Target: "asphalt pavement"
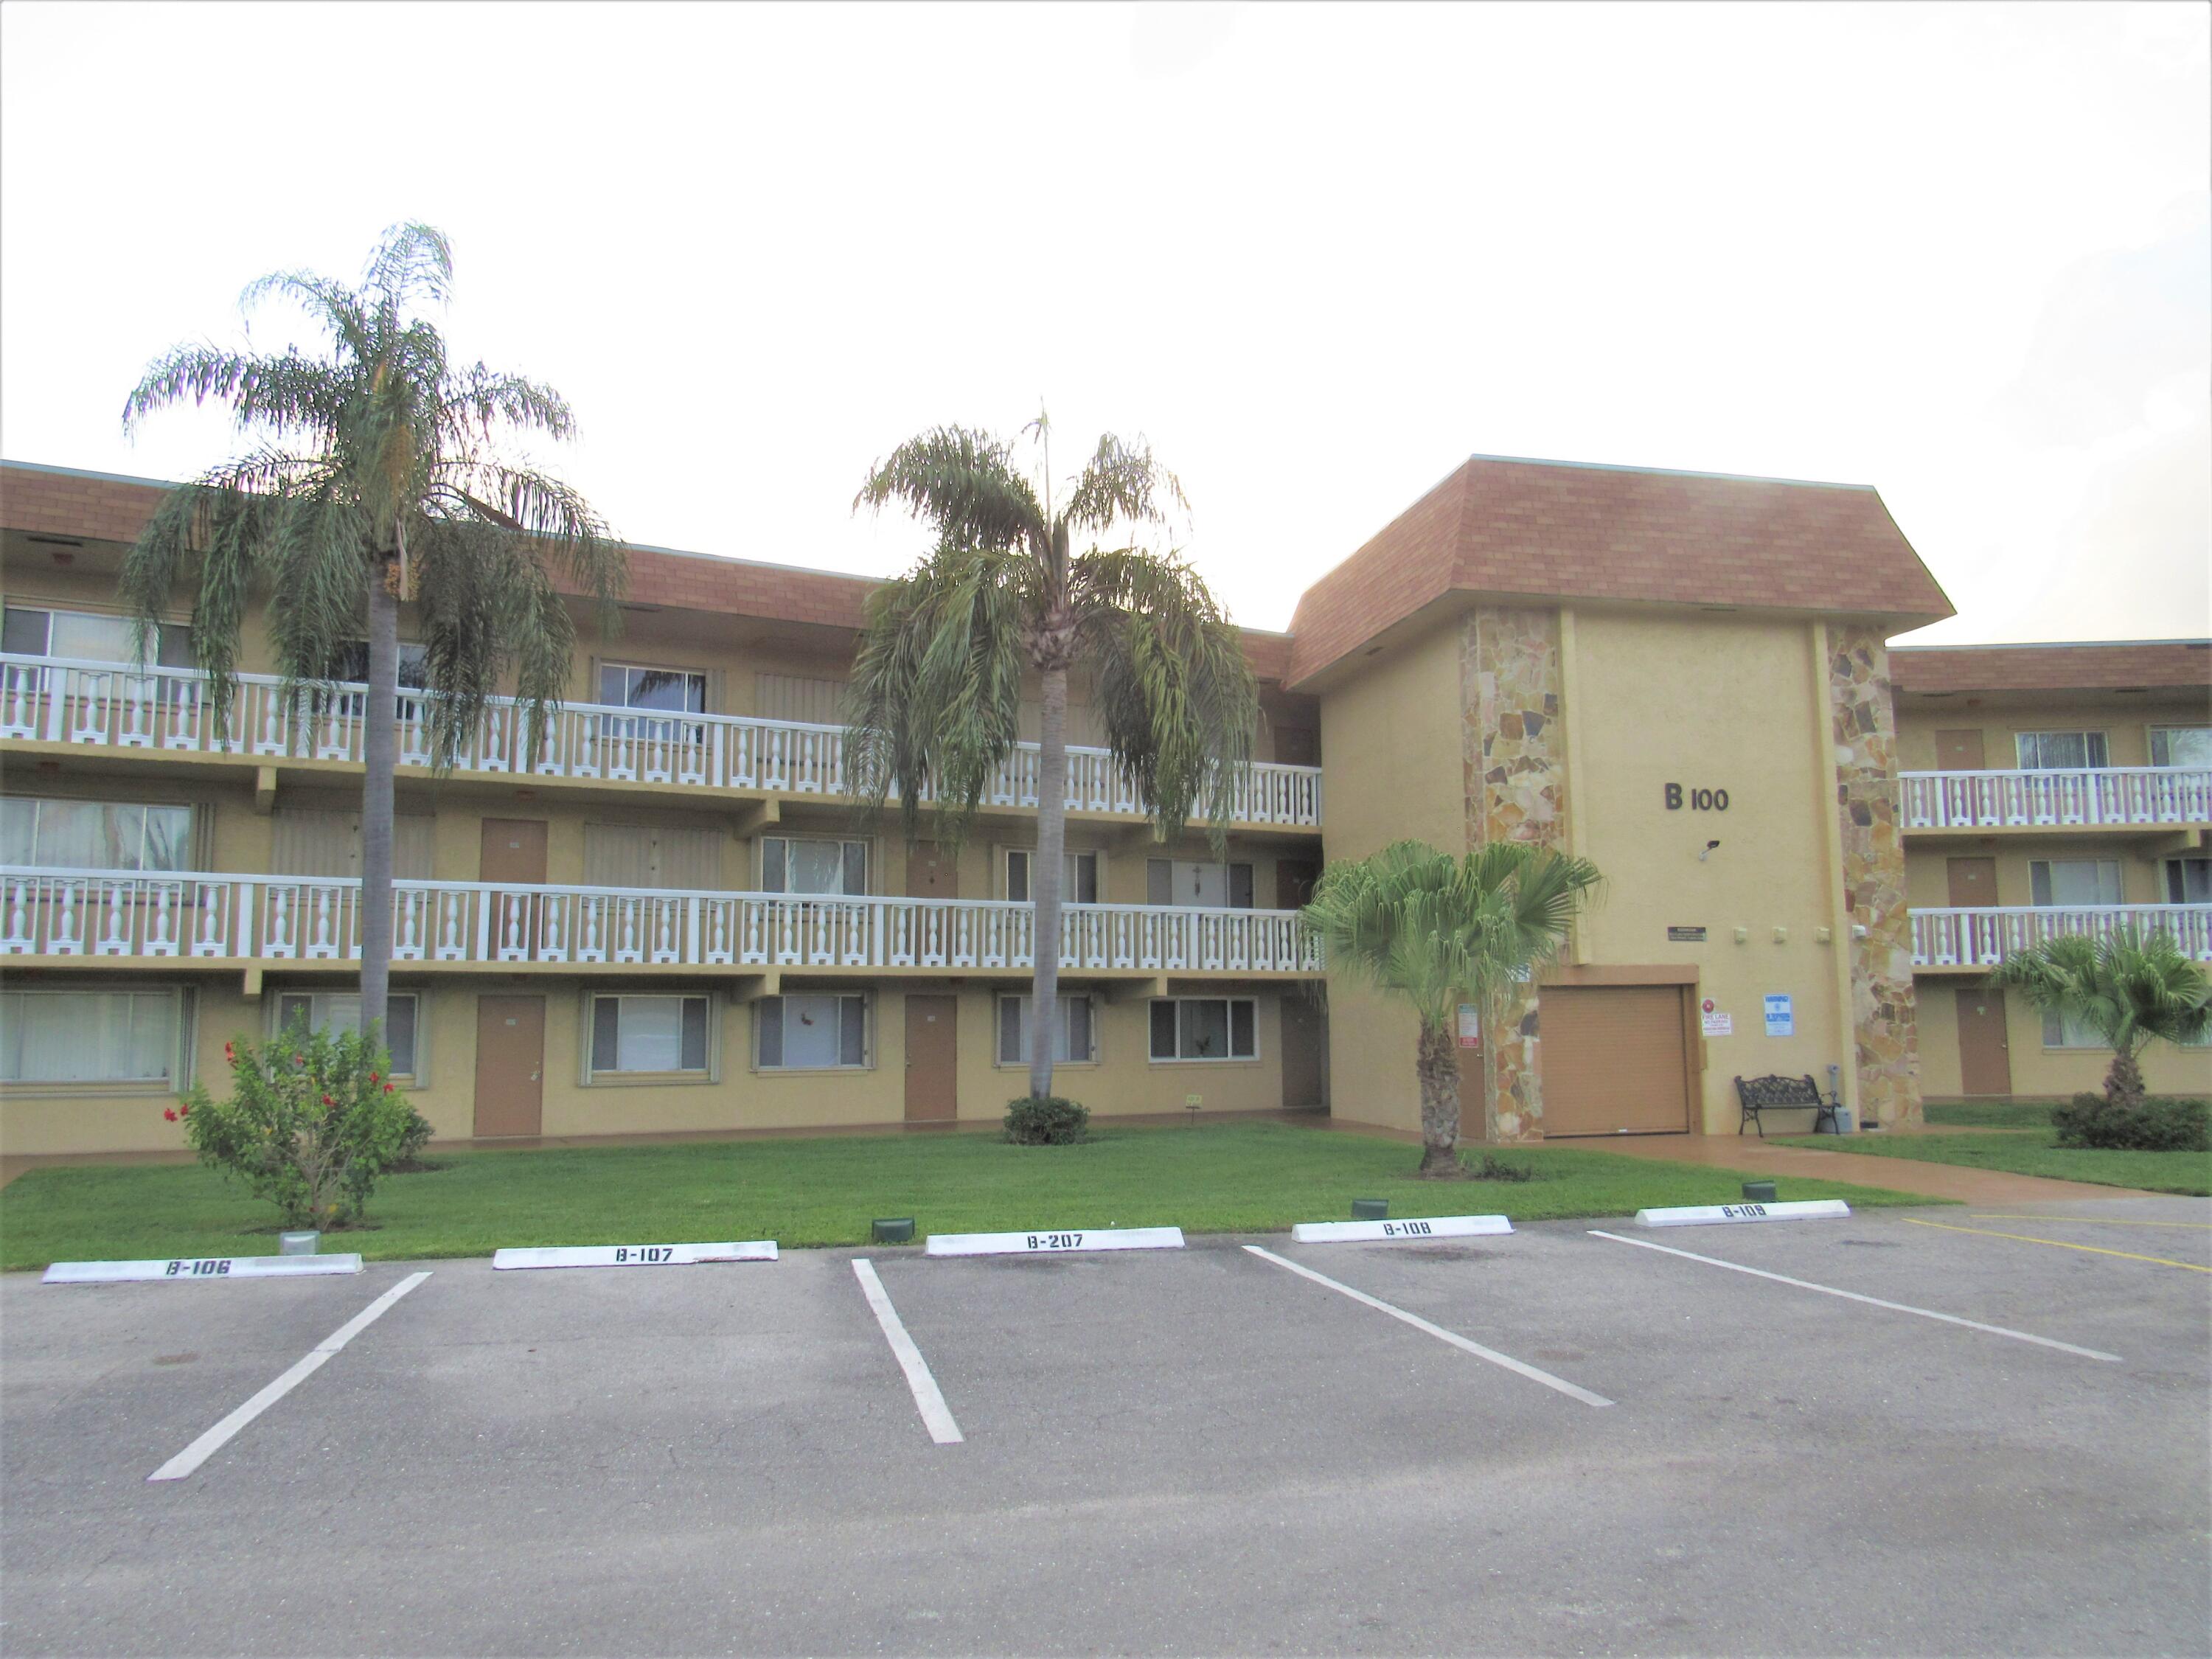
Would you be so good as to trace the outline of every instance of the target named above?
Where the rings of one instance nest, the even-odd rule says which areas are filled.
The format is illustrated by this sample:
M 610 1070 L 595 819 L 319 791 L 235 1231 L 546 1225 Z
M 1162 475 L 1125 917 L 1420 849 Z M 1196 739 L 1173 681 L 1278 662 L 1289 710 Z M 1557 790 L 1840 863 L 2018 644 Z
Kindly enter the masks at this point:
M 356 1278 L 58 1288 L 19 1274 L 0 1283 L 0 1650 L 11 1654 L 1553 1653 L 2183 1653 L 2211 1646 L 2212 1203 L 2178 1199 L 1866 1213 L 1844 1221 L 1658 1230 L 1608 1222 L 1537 1224 L 1509 1236 L 1408 1246 L 1202 1237 L 1179 1252 L 931 1260 L 915 1249 L 787 1252 L 777 1263 L 495 1273 L 483 1260 L 376 1265 Z M 151 1476 L 416 1272 L 418 1282 L 179 1479 Z M 958 1437 L 938 1439 L 852 1263 L 866 1259 Z

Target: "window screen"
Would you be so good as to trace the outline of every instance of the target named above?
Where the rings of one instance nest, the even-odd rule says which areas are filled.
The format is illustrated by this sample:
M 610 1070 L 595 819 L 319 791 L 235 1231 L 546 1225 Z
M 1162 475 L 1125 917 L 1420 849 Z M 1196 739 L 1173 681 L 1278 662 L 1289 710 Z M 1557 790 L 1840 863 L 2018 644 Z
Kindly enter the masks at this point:
M 1256 1057 L 1255 1003 L 1250 999 L 1187 998 L 1158 1000 L 1152 1004 L 1150 1049 L 1152 1060 L 1206 1060 L 1251 1059 Z
M 361 1000 L 357 993 L 284 993 L 276 998 L 276 1030 L 281 1032 L 302 1019 L 311 1027 L 337 1035 L 359 1030 Z M 418 1002 L 416 994 L 393 992 L 388 997 L 385 1040 L 394 1076 L 410 1076 L 416 1073 Z
M 176 991 L 10 991 L 0 992 L 0 1081 L 13 1083 L 138 1083 L 173 1081 L 179 1045 L 182 996 Z
M 1098 902 L 1098 855 L 1094 852 L 1073 852 L 1064 854 L 1063 902 L 1091 904 Z M 1007 853 L 1007 896 L 1009 902 L 1027 902 L 1034 897 L 1030 878 L 1035 855 L 1031 850 L 1014 849 Z
M 2150 732 L 2150 759 L 2154 767 L 2212 768 L 2212 726 L 2156 727 Z
M 1060 1019 L 1056 1022 L 1054 1060 L 1058 1063 L 1087 1062 L 1095 1059 L 1093 1004 L 1088 994 L 1059 996 Z M 1030 996 L 1002 996 L 998 1002 L 998 1056 L 1000 1065 L 1026 1065 L 1030 1059 Z
M 2035 906 L 2106 906 L 2123 904 L 2120 864 L 2116 860 L 2031 860 L 2031 902 Z
M 865 1066 L 867 1063 L 867 1001 L 865 994 L 803 994 L 763 999 L 757 1012 L 758 1065 L 763 1069 L 827 1069 Z
M 2101 732 L 2069 731 L 2018 733 L 2017 740 L 2019 763 L 2021 769 L 2081 769 L 2103 767 L 2107 764 L 2106 734 Z
M 0 864 L 53 868 L 75 868 L 134 872 L 177 872 L 190 868 L 191 811 L 189 807 L 12 796 L 0 799 Z
M 659 1073 L 707 1071 L 708 1067 L 708 1000 L 703 996 L 606 995 L 594 998 L 591 1069 L 595 1073 Z
M 805 841 L 780 837 L 763 838 L 763 889 L 768 892 L 860 896 L 867 892 L 867 843 L 860 841 Z

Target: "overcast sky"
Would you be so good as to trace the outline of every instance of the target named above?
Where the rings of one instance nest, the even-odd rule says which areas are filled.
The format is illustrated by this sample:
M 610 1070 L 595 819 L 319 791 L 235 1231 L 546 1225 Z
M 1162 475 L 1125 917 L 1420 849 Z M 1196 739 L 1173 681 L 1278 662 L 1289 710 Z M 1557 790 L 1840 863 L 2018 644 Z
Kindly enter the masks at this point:
M 584 438 L 551 459 L 634 541 L 884 574 L 922 547 L 910 523 L 854 520 L 848 504 L 872 459 L 940 421 L 1015 431 L 1045 400 L 1067 454 L 1103 429 L 1149 434 L 1192 497 L 1188 550 L 1243 623 L 1283 628 L 1297 593 L 1473 452 L 1874 483 L 1962 614 L 1922 641 L 2166 636 L 2212 632 L 2212 117 L 2205 5 L 1363 6 L 71 5 L 11 3 L 0 11 L 0 450 L 11 459 L 167 477 L 195 471 L 231 447 L 220 423 L 176 414 L 125 441 L 118 411 L 147 360 L 183 339 L 240 340 L 236 293 L 265 270 L 304 265 L 351 278 L 382 227 L 410 217 L 442 227 L 456 246 L 455 351 L 552 381 L 576 406 Z

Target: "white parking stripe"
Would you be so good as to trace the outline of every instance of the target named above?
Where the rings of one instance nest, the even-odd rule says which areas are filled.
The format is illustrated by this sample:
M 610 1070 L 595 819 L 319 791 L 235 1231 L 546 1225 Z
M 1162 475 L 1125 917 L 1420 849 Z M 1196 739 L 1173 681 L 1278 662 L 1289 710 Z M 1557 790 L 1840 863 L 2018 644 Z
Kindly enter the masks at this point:
M 246 1425 L 307 1378 L 404 1295 L 432 1275 L 428 1270 L 414 1273 L 382 1294 L 303 1358 L 148 1477 L 149 1481 L 175 1480 L 188 1476 Z
M 1393 1317 L 1458 1348 L 1595 1407 L 1610 1407 L 1613 1401 L 1506 1355 L 1484 1346 L 1420 1317 L 1254 1244 L 1243 1247 L 1249 1253 Z
M 2119 1356 L 1972 1320 L 1839 1289 L 1697 1254 L 1644 1240 L 1589 1229 L 1592 1236 L 1623 1244 L 1632 1245 L 1887 1310 L 1905 1313 L 2106 1362 L 2124 1363 Z
M 964 1438 L 927 1366 L 891 1303 L 870 1260 L 856 1257 L 852 1264 L 864 1294 L 903 1373 L 922 1419 L 933 1440 L 939 1444 L 961 1443 Z

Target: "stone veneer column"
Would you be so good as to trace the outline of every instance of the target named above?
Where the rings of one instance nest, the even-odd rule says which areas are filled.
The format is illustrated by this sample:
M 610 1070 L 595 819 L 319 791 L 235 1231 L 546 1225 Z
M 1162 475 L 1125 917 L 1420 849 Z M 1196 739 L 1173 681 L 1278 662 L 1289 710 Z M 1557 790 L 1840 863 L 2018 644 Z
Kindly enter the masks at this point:
M 1554 610 L 1480 606 L 1463 619 L 1460 640 L 1466 840 L 1469 849 L 1492 841 L 1524 840 L 1553 846 L 1564 838 L 1567 803 L 1559 617 Z M 1543 1107 L 1538 1047 L 1538 1003 L 1533 985 L 1509 1003 L 1503 1032 L 1486 1033 L 1485 1060 L 1492 1066 L 1496 1086 L 1486 1132 L 1491 1141 L 1535 1140 L 1542 1136 Z
M 1899 825 L 1895 720 L 1886 644 L 1878 630 L 1832 623 L 1828 631 L 1827 688 L 1836 766 L 1836 787 L 1849 939 L 1851 1007 L 1860 1114 L 1882 1124 L 1917 1123 L 1922 1117 L 1917 1056 L 1917 1018 L 1905 860 Z

